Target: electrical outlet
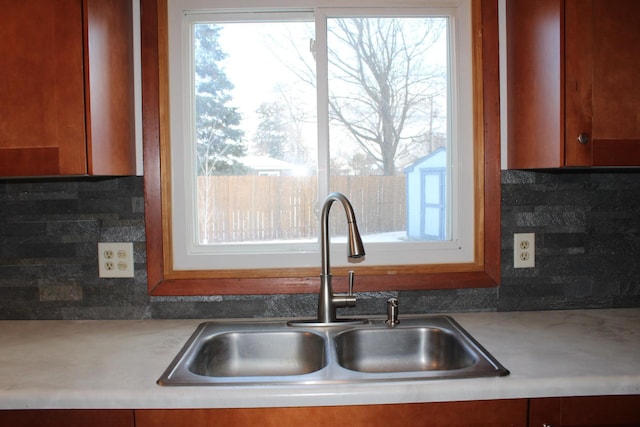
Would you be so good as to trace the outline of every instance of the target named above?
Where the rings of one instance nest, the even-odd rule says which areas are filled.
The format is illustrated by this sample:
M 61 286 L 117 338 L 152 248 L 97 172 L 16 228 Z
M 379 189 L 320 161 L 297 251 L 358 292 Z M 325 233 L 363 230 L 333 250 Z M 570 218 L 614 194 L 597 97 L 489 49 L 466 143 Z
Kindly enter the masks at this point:
M 514 268 L 531 268 L 535 267 L 535 233 L 514 233 Z
M 98 243 L 98 251 L 99 273 L 99 278 L 130 278 L 134 277 L 133 247 L 133 243 L 129 242 L 123 243 Z

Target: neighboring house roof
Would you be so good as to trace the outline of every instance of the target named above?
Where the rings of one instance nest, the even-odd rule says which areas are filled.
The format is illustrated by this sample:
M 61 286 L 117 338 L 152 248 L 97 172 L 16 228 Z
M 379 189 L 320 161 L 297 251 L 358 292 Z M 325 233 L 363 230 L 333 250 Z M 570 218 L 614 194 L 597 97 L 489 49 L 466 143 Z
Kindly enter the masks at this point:
M 282 160 L 276 159 L 266 156 L 247 156 L 239 159 L 240 162 L 246 167 L 253 170 L 293 170 L 297 168 L 297 166 L 291 163 Z

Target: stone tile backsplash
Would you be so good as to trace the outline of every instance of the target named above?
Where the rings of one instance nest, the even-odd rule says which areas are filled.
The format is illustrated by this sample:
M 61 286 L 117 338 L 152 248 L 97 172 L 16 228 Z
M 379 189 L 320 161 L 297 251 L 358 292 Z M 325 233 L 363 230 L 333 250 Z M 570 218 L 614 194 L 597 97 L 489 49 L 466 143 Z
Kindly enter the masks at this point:
M 313 316 L 316 308 L 316 295 L 278 295 L 179 297 L 148 297 L 146 288 L 143 177 L 87 179 L 0 180 L 0 319 L 118 319 Z M 398 295 L 403 313 L 627 307 L 640 305 L 640 170 L 617 170 L 613 171 L 502 171 L 502 285 L 496 289 L 475 289 L 363 293 L 357 306 L 350 314 L 383 314 L 387 297 Z M 136 277 L 131 279 L 99 279 L 97 271 L 97 245 L 99 241 L 134 241 Z M 514 232 L 536 232 L 536 269 L 513 269 L 513 236 Z
M 497 305 L 498 310 L 517 310 L 622 307 L 640 306 L 640 173 L 634 170 L 598 171 L 552 171 L 542 172 L 520 171 L 502 171 L 502 280 Z M 536 232 L 536 269 L 513 269 L 513 235 L 517 232 Z

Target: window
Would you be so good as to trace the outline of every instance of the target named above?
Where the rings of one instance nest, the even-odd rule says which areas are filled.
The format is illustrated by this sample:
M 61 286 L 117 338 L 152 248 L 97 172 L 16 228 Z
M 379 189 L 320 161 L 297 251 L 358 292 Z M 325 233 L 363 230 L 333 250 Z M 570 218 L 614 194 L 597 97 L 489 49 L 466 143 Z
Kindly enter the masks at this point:
M 171 164 L 178 167 L 167 180 L 168 161 L 163 157 L 163 194 L 173 194 L 172 204 L 165 201 L 159 214 L 148 210 L 148 228 L 163 222 L 160 259 L 164 262 L 159 272 L 150 266 L 150 288 L 157 277 L 162 281 L 195 280 L 196 292 L 181 290 L 177 293 L 202 293 L 207 286 L 203 280 L 214 276 L 222 279 L 221 286 L 204 293 L 225 293 L 224 279 L 248 279 L 247 284 L 269 283 L 260 278 L 277 277 L 287 278 L 274 291 L 305 292 L 309 277 L 315 277 L 319 261 L 317 253 L 316 210 L 327 191 L 344 191 L 354 204 L 361 229 L 366 222 L 364 212 L 380 212 L 364 204 L 380 198 L 379 193 L 369 193 L 384 187 L 380 182 L 388 177 L 401 176 L 401 191 L 390 191 L 391 195 L 404 197 L 401 227 L 367 229 L 365 237 L 368 253 L 366 262 L 357 268 L 381 281 L 388 274 L 411 276 L 410 282 L 428 280 L 432 273 L 463 273 L 471 285 L 488 286 L 496 282 L 487 276 L 488 262 L 495 278 L 496 262 L 495 252 L 490 250 L 491 260 L 485 257 L 486 242 L 484 216 L 487 210 L 487 194 L 494 202 L 496 197 L 495 185 L 488 187 L 489 193 L 478 192 L 488 180 L 485 174 L 482 157 L 487 148 L 477 143 L 484 136 L 477 114 L 483 112 L 482 92 L 476 80 L 475 92 L 470 81 L 477 77 L 471 64 L 470 4 L 460 8 L 433 9 L 423 8 L 362 8 L 363 1 L 348 8 L 318 8 L 307 10 L 270 9 L 252 2 L 252 8 L 227 10 L 213 6 L 206 11 L 172 14 L 173 2 L 169 2 L 169 40 L 171 88 L 181 88 L 171 94 L 171 118 L 176 119 L 175 110 L 188 112 L 171 124 Z M 221 34 L 239 31 L 257 56 L 267 50 L 249 35 L 248 28 L 270 28 L 261 38 L 273 43 L 269 57 L 288 64 L 287 72 L 297 71 L 303 79 L 312 76 L 317 80 L 306 87 L 315 90 L 317 130 L 316 154 L 308 143 L 296 147 L 276 123 L 292 123 L 291 117 L 281 113 L 287 110 L 273 102 L 244 111 L 255 113 L 254 126 L 236 127 L 240 134 L 237 155 L 228 157 L 216 166 L 214 155 L 199 158 L 212 160 L 213 173 L 185 174 L 183 170 L 197 170 L 196 148 L 185 148 L 184 143 L 196 145 L 197 121 L 196 82 L 207 82 L 193 71 L 196 60 L 175 59 L 174 29 L 188 27 L 188 39 L 193 40 L 198 27 L 217 32 L 230 60 L 226 66 L 233 70 L 233 43 L 224 42 Z M 415 92 L 432 101 L 412 112 L 418 119 L 408 125 L 406 134 L 394 135 L 407 144 L 399 153 L 388 155 L 386 163 L 381 153 L 367 147 L 362 129 L 354 129 L 368 121 L 383 127 L 380 120 L 366 113 L 364 98 L 342 74 L 363 59 L 347 52 L 342 44 L 349 42 L 344 36 L 354 32 L 343 30 L 359 26 L 362 33 L 375 27 L 380 34 L 383 25 L 399 28 L 415 25 L 423 26 L 431 19 L 430 25 L 444 29 L 434 40 L 442 40 L 440 66 L 449 71 L 440 90 L 429 92 L 429 83 L 437 86 L 435 81 L 420 80 L 423 90 Z M 226 179 L 233 189 L 246 188 L 247 183 L 237 184 L 237 180 L 266 182 L 279 190 L 284 188 L 282 182 L 303 182 L 298 188 L 315 188 L 313 199 L 297 201 L 295 190 L 287 195 L 288 205 L 300 204 L 291 216 L 313 219 L 302 221 L 308 228 L 292 232 L 289 219 L 284 237 L 273 234 L 273 223 L 283 220 L 282 214 L 267 213 L 250 220 L 257 224 L 258 232 L 248 237 L 234 237 L 230 240 L 222 233 L 208 231 L 207 214 L 218 220 L 223 211 L 202 209 L 200 219 L 181 206 L 197 206 L 200 195 Z M 416 147 L 425 146 L 427 141 L 444 141 L 445 167 L 434 165 L 420 169 L 419 188 L 417 193 L 418 213 L 423 219 L 416 235 L 410 232 L 407 211 L 409 178 L 404 173 L 437 152 L 433 149 L 420 152 Z M 277 51 L 292 41 L 291 37 L 275 41 L 278 35 L 295 33 L 301 29 L 314 31 L 306 41 L 309 58 L 315 56 L 311 74 L 305 74 L 282 59 L 285 54 Z M 298 123 L 303 128 L 313 122 L 308 104 L 297 101 L 290 104 L 304 110 Z M 158 256 L 153 241 L 158 235 L 147 231 L 151 257 Z M 299 88 L 288 93 L 281 84 L 281 94 L 301 95 L 305 92 Z M 229 102 L 227 106 L 238 114 L 242 109 L 242 105 Z M 269 137 L 261 140 L 271 142 L 260 148 L 260 129 Z M 276 140 L 287 142 L 286 149 L 278 151 Z M 250 293 L 265 292 L 254 288 L 238 291 Z M 437 218 L 437 223 L 425 224 L 426 217 Z M 235 196 L 250 194 L 245 191 L 227 192 Z M 429 122 L 429 134 L 418 126 Z M 178 51 L 193 52 L 186 43 Z M 176 99 L 185 104 L 176 110 L 174 103 Z M 334 266 L 345 257 L 333 256 Z M 268 69 L 265 62 L 251 68 Z M 445 95 L 443 99 L 428 94 L 438 92 Z M 432 71 L 437 75 L 437 63 L 431 62 Z M 399 133 L 392 127 L 386 127 L 387 133 Z M 270 191 L 258 191 L 252 197 L 264 195 Z M 384 218 L 388 216 L 374 213 L 371 218 Z M 163 6 L 159 5 L 159 16 L 162 23 Z M 162 80 L 162 63 L 156 78 Z M 361 115 L 359 120 L 353 113 L 357 107 Z M 303 164 L 294 156 L 306 156 Z M 335 237 L 343 227 L 336 225 Z M 287 288 L 302 283 L 301 289 Z M 408 58 L 409 50 L 400 50 Z M 151 162 L 146 151 L 145 162 Z M 187 256 L 180 261 L 181 251 Z M 175 125 L 181 121 L 189 126 Z M 406 32 L 416 36 L 416 30 Z M 288 264 L 278 264 L 284 258 Z M 411 44 L 410 36 L 404 42 Z

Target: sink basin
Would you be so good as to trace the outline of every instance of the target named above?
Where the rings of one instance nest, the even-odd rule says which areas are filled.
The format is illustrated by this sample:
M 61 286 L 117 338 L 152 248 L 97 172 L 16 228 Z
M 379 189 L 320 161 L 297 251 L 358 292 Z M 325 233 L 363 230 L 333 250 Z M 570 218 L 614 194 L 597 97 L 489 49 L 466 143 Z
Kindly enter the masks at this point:
M 204 376 L 217 377 L 261 376 L 277 376 L 300 375 L 319 370 L 325 366 L 326 362 L 323 337 L 314 333 L 295 331 L 268 331 L 266 332 L 232 332 L 216 335 L 203 342 L 192 362 L 188 366 L 189 370 L 195 374 Z
M 223 322 L 205 322 L 199 326 L 160 378 L 158 384 L 168 386 L 204 386 L 284 384 L 322 384 L 359 382 L 420 380 L 501 376 L 509 374 L 508 370 L 501 365 L 455 321 L 447 315 L 401 319 L 401 324 L 391 327 L 385 324 L 384 320 L 369 320 L 358 323 L 339 323 L 329 326 L 312 323 L 296 322 L 292 326 L 283 321 Z
M 355 371 L 375 373 L 394 372 L 456 370 L 471 367 L 477 360 L 473 352 L 454 334 L 441 328 L 429 327 L 421 327 L 403 328 L 394 329 L 356 329 L 339 334 L 336 338 L 337 362 L 343 367 Z

